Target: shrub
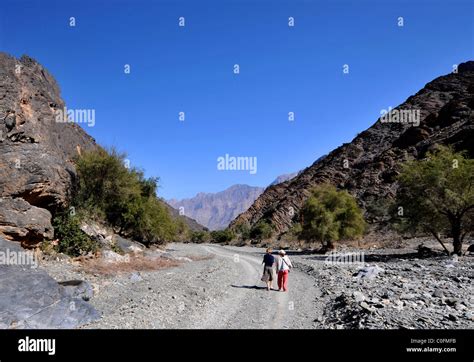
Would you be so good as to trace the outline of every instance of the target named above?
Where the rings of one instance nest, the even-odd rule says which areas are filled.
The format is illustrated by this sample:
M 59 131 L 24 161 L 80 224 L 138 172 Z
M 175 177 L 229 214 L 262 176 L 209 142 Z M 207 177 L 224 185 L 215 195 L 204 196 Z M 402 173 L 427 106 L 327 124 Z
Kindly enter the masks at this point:
M 146 244 L 155 243 L 161 243 L 178 239 L 178 234 L 187 232 L 187 226 L 183 223 L 172 218 L 163 202 L 157 199 L 156 194 L 158 186 L 158 178 L 145 178 L 143 172 L 134 168 L 126 168 L 125 163 L 125 154 L 117 152 L 114 148 L 110 150 L 98 149 L 93 151 L 85 152 L 77 161 L 78 183 L 74 202 L 81 213 L 85 209 L 89 214 L 97 216 L 111 225 L 120 233 L 133 238 Z
M 211 237 L 214 242 L 219 243 L 226 243 L 231 241 L 235 236 L 235 235 L 230 229 L 227 229 L 223 230 L 211 231 Z
M 59 242 L 56 248 L 57 251 L 74 257 L 96 252 L 98 249 L 98 244 L 87 235 L 80 229 L 80 225 L 78 219 L 68 213 L 62 213 L 55 216 L 53 223 L 55 238 L 59 240 Z
M 248 224 L 246 223 L 239 223 L 235 228 L 236 233 L 240 235 L 240 239 L 243 240 L 251 239 L 250 238 L 250 230 L 251 230 Z
M 333 242 L 338 240 L 355 238 L 363 235 L 365 228 L 365 223 L 362 211 L 358 206 L 354 197 L 344 190 L 338 190 L 332 185 L 324 184 L 316 187 L 312 190 L 311 195 L 304 205 L 301 212 L 302 220 L 302 229 L 300 237 L 309 241 L 319 241 L 327 248 L 333 248 Z
M 206 243 L 210 241 L 211 240 L 211 236 L 209 232 L 203 231 L 195 231 L 191 233 L 191 241 L 195 243 Z
M 270 224 L 264 221 L 259 221 L 250 231 L 250 238 L 258 239 L 259 240 L 268 239 L 272 236 L 273 232 L 273 230 Z

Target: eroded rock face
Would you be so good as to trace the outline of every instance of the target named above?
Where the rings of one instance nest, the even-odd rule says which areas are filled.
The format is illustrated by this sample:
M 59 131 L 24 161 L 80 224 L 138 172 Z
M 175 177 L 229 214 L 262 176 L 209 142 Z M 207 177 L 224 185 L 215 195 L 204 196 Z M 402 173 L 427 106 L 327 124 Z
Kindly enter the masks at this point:
M 419 159 L 437 144 L 451 145 L 457 150 L 465 150 L 474 158 L 474 61 L 458 65 L 458 73 L 440 77 L 427 84 L 423 89 L 400 105 L 397 109 L 419 112 L 419 126 L 409 123 L 394 123 L 378 121 L 368 129 L 361 133 L 350 142 L 339 147 L 322 159 L 317 161 L 292 180 L 267 188 L 246 212 L 242 213 L 230 224 L 231 228 L 243 223 L 253 226 L 261 220 L 265 220 L 271 223 L 278 236 L 288 231 L 302 206 L 309 196 L 311 188 L 320 183 L 328 182 L 340 188 L 346 189 L 357 198 L 361 206 L 367 211 L 374 202 L 393 198 L 396 191 L 395 177 L 402 162 L 412 159 Z M 365 215 L 373 218 L 377 222 L 373 215 Z
M 72 159 L 82 151 L 96 147 L 94 140 L 77 124 L 56 121 L 57 110 L 63 110 L 65 105 L 60 96 L 60 90 L 55 80 L 41 65 L 27 56 L 17 59 L 4 53 L 0 53 L 0 198 L 22 199 L 35 208 L 30 207 L 37 215 L 42 214 L 36 208 L 53 211 L 66 205 L 70 196 L 71 185 L 76 175 Z M 16 232 L 12 232 L 13 224 L 3 225 L 4 230 L 8 225 L 10 235 L 18 235 L 22 241 L 24 223 Z M 29 236 L 29 244 L 34 244 L 33 236 L 42 234 L 28 229 L 26 231 Z M 7 210 L 1 210 L 0 214 L 12 214 Z M 3 205 L 18 205 L 10 201 Z M 43 237 L 50 237 L 51 233 L 46 233 Z M 2 220 L 0 216 L 0 228 L 2 228 Z
M 7 239 L 22 242 L 23 246 L 27 247 L 38 242 L 38 240 L 53 238 L 53 228 L 51 224 L 51 213 L 47 210 L 33 206 L 24 200 L 19 198 L 14 199 L 8 198 L 0 198 L 0 235 Z
M 0 256 L 3 260 L 0 264 L 0 284 L 1 288 L 0 299 L 0 328 L 25 328 L 29 329 L 74 328 L 91 322 L 100 318 L 100 313 L 84 300 L 91 297 L 90 288 L 85 288 L 87 283 L 80 282 L 81 289 L 73 289 L 74 283 L 64 283 L 60 284 L 39 268 L 34 263 L 4 262 L 7 256 L 9 261 L 13 261 L 12 255 L 19 255 L 26 252 L 18 244 L 0 238 Z M 18 256 L 16 260 L 26 260 Z

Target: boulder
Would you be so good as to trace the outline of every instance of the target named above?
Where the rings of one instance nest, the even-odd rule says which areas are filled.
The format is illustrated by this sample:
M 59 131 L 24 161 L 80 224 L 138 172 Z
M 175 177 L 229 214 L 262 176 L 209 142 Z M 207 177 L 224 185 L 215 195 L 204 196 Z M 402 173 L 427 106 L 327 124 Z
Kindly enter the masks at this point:
M 118 235 L 114 235 L 113 239 L 115 243 L 115 244 L 122 252 L 127 253 L 141 253 L 145 250 L 145 246 L 137 242 L 126 239 Z
M 372 266 L 367 266 L 362 268 L 356 273 L 355 273 L 354 277 L 358 279 L 368 279 L 370 280 L 375 278 L 379 273 L 384 272 L 384 269 L 383 269 L 376 265 Z
M 58 283 L 44 271 L 32 265 L 13 264 L 0 264 L 0 283 L 1 287 L 0 300 L 0 328 L 56 329 L 75 328 L 100 318 L 100 313 L 81 296 L 77 295 Z M 0 238 L 0 253 L 11 254 L 25 252 L 18 244 Z

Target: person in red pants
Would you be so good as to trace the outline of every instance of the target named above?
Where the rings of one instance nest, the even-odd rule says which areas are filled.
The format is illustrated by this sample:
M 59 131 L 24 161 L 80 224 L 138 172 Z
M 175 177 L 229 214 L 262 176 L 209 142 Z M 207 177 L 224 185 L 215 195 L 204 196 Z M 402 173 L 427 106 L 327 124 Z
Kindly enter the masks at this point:
M 277 261 L 278 283 L 279 292 L 280 291 L 284 291 L 285 293 L 288 289 L 287 284 L 288 286 L 288 276 L 289 272 L 291 269 L 293 267 L 289 258 L 284 250 L 280 250 L 279 253 L 279 257 Z

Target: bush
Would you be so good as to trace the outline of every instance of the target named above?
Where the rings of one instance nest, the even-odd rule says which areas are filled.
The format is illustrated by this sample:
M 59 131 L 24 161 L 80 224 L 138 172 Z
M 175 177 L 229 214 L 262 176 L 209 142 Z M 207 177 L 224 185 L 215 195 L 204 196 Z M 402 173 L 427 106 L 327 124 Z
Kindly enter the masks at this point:
M 320 241 L 326 247 L 330 249 L 334 247 L 333 242 L 344 239 L 350 239 L 362 236 L 365 230 L 365 223 L 362 211 L 358 206 L 354 197 L 344 190 L 340 191 L 331 185 L 324 184 L 318 186 L 312 190 L 312 193 L 304 205 L 301 212 L 302 220 L 302 229 L 299 237 L 309 241 Z
M 273 230 L 270 224 L 264 221 L 259 221 L 250 231 L 250 238 L 261 240 L 265 239 L 269 239 L 272 235 L 273 234 Z
M 80 224 L 77 218 L 67 213 L 63 213 L 55 216 L 53 223 L 55 238 L 60 240 L 55 250 L 57 251 L 75 257 L 98 251 L 98 244 L 87 235 L 80 229 Z
M 219 243 L 226 243 L 231 241 L 235 236 L 235 235 L 230 229 L 226 229 L 224 230 L 212 231 L 211 233 L 211 237 L 214 242 Z
M 211 236 L 209 232 L 203 231 L 195 231 L 191 233 L 191 241 L 195 243 L 205 243 L 210 242 L 211 238 Z
M 436 152 L 428 153 L 426 159 L 411 161 L 403 165 L 402 170 L 398 178 L 399 184 L 397 199 L 396 221 L 402 230 L 415 232 L 420 231 L 430 234 L 442 244 L 448 254 L 449 252 L 442 240 L 443 235 L 449 235 L 453 241 L 453 252 L 461 255 L 463 242 L 468 235 L 473 233 L 474 229 L 474 160 L 467 158 L 465 153 L 456 153 L 451 148 L 441 147 Z
M 142 171 L 132 168 L 127 168 L 124 163 L 125 159 L 125 154 L 117 152 L 114 148 L 110 150 L 98 149 L 83 154 L 77 161 L 78 183 L 74 203 L 80 212 L 84 211 L 105 221 L 117 229 L 119 233 L 147 244 L 154 243 L 163 243 L 167 241 L 177 240 L 179 233 L 185 233 L 187 228 L 185 224 L 172 218 L 163 202 L 157 199 L 156 194 L 158 186 L 158 178 L 145 178 Z
M 241 240 L 246 240 L 250 238 L 250 230 L 251 230 L 248 224 L 246 223 L 241 223 L 237 225 L 236 224 L 235 231 L 239 236 Z

